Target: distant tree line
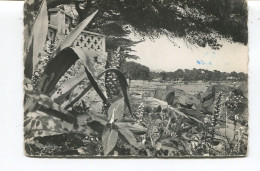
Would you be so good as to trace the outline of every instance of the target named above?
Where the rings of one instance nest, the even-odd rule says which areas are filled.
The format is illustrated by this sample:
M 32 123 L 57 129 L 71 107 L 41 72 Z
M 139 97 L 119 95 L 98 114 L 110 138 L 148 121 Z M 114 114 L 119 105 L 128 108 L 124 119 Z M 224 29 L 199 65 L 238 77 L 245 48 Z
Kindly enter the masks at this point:
M 192 70 L 187 69 L 181 70 L 183 69 L 179 69 L 174 72 L 164 72 L 164 71 L 159 73 L 153 72 L 150 73 L 150 79 L 154 79 L 159 78 L 163 81 L 171 80 L 174 81 L 180 81 L 178 80 L 187 81 L 200 81 L 198 80 L 205 81 L 222 81 L 227 80 L 236 81 L 234 80 L 242 81 L 246 81 L 248 77 L 246 73 L 240 72 L 239 73 L 232 71 L 234 72 L 229 73 L 225 72 L 221 72 L 217 70 L 210 71 L 205 69 L 197 69 L 193 68 Z
M 132 62 L 126 62 L 123 66 L 122 64 L 121 69 L 127 78 L 133 80 L 149 80 L 150 75 L 150 71 L 149 67 L 142 65 L 138 63 L 134 62 L 130 61 Z
M 228 80 L 233 81 L 245 81 L 248 79 L 248 75 L 242 72 L 234 72 L 234 71 L 230 73 L 225 72 L 221 72 L 217 70 L 210 71 L 205 69 L 197 69 L 193 68 L 192 70 L 188 69 L 179 69 L 173 72 L 164 72 L 166 71 L 158 72 L 152 72 L 148 67 L 135 62 L 130 61 L 132 62 L 126 62 L 124 66 L 123 67 L 123 71 L 125 74 L 127 78 L 134 80 L 148 80 L 169 81 L 220 81 Z

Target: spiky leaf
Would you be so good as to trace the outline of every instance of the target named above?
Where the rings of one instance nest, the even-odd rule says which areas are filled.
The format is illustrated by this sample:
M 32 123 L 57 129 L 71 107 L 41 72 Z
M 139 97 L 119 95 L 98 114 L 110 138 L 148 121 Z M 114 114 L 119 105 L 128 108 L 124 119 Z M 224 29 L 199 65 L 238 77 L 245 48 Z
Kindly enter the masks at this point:
M 108 104 L 107 98 L 106 97 L 100 88 L 95 78 L 94 79 L 95 68 L 93 66 L 93 61 L 90 59 L 93 57 L 93 53 L 90 53 L 93 51 L 86 51 L 82 48 L 73 48 L 74 51 L 83 62 L 83 63 L 85 67 L 85 71 L 90 82 L 93 87 L 96 91 L 97 93 L 103 101 L 104 103 Z
M 132 111 L 129 99 L 129 88 L 126 79 L 124 75 L 120 70 L 113 68 L 109 68 L 98 74 L 97 79 L 97 80 L 101 78 L 106 72 L 114 72 L 117 76 L 119 80 L 120 86 L 121 86 L 124 97 L 124 100 L 133 118 Z M 65 109 L 67 109 L 72 106 L 89 91 L 92 87 L 92 85 L 90 85 L 82 91 L 79 96 L 74 99 L 70 104 L 66 104 L 62 105 Z
M 57 54 L 65 48 L 71 46 L 72 44 L 80 34 L 87 26 L 91 21 L 98 11 L 99 10 L 97 10 L 80 23 L 75 29 L 70 32 L 70 33 L 60 45 L 56 50 L 54 54 L 55 57 L 56 55 Z
M 118 81 L 119 79 L 120 87 L 121 87 L 124 98 L 124 100 L 128 108 L 130 113 L 132 116 L 133 118 L 134 116 L 132 114 L 132 109 L 130 104 L 129 95 L 129 89 L 126 79 L 124 75 L 120 70 L 112 68 L 108 68 L 110 69 L 106 69 L 103 73 L 110 72 L 112 72 L 116 74 L 117 76 Z
M 73 77 L 61 85 L 61 93 L 55 92 L 51 97 L 56 103 L 60 103 L 64 98 L 72 92 L 72 90 L 86 78 L 87 78 L 87 76 L 85 72 L 83 72 Z
M 88 50 L 78 47 L 74 47 L 71 49 L 73 49 L 75 53 L 76 53 L 83 63 L 84 65 L 91 74 L 91 75 L 95 77 L 96 73 L 96 71 L 94 67 L 93 57 L 98 56 L 98 52 L 97 52 L 93 50 Z
M 36 17 L 35 21 L 33 25 L 32 32 L 27 46 L 27 50 L 25 58 L 25 75 L 27 78 L 31 78 L 36 66 L 38 62 L 38 56 L 40 52 L 41 52 L 43 48 L 45 43 L 48 30 L 48 22 L 47 5 L 46 0 L 43 0 L 39 11 Z
M 98 52 L 97 52 L 93 50 L 86 50 L 82 48 L 74 47 L 73 46 L 73 51 L 78 55 L 79 59 L 81 59 L 84 65 L 89 73 L 90 77 L 95 77 L 96 75 L 96 70 L 95 70 L 93 61 L 92 58 L 98 55 Z M 54 98 L 56 103 L 60 103 L 78 84 L 84 79 L 88 77 L 87 76 L 86 72 L 83 72 L 72 78 L 63 84 L 62 83 L 62 88 L 61 92 L 63 92 L 59 95 L 56 93 L 53 94 L 52 98 Z M 98 90 L 100 95 L 104 98 L 102 91 L 100 93 L 100 89 L 97 87 L 96 89 Z M 97 85 L 96 83 L 93 84 Z M 91 80 L 93 80 L 92 78 Z

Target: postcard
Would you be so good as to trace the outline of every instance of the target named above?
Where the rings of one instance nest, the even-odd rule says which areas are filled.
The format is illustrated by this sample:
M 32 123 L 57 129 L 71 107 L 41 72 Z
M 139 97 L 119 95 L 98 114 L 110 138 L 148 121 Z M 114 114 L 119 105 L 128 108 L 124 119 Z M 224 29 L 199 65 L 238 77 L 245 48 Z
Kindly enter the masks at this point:
M 248 147 L 248 14 L 247 0 L 203 0 L 196 2 L 192 0 L 112 0 L 108 1 L 86 0 L 27 0 L 24 4 L 24 149 L 26 156 L 41 157 L 120 158 L 203 158 L 226 157 L 242 157 L 247 155 Z

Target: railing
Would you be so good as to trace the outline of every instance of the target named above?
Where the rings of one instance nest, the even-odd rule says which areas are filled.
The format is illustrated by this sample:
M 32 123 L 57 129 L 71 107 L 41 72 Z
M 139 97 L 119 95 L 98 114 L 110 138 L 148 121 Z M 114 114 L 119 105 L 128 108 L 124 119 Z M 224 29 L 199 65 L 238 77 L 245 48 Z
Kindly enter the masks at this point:
M 105 53 L 105 36 L 100 34 L 87 31 L 83 31 L 74 42 L 73 45 L 74 46 L 79 47 L 86 48 L 90 50 L 93 50 L 98 52 Z

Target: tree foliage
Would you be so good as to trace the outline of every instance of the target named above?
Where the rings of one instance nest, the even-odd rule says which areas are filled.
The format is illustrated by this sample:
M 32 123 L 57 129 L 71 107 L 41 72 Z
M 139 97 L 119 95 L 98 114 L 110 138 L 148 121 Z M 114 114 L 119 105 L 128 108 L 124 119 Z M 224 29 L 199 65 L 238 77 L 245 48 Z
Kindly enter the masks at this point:
M 150 69 L 146 66 L 130 61 L 132 62 L 126 62 L 124 66 L 121 67 L 124 68 L 124 72 L 126 76 L 130 79 L 137 80 L 148 80 L 149 78 Z
M 179 69 L 173 72 L 163 72 L 165 71 L 158 73 L 154 72 L 150 72 L 150 78 L 153 79 L 157 79 L 159 78 L 164 81 L 168 80 L 169 81 L 177 81 L 181 80 L 188 81 L 199 81 L 197 80 L 206 81 L 224 81 L 228 79 L 232 80 L 247 81 L 248 75 L 242 72 L 237 73 L 237 72 L 234 71 L 230 73 L 225 72 L 221 72 L 217 70 L 211 71 L 204 69 L 195 69 L 195 68 L 191 70 L 187 69 L 184 70 L 180 69 Z
M 246 45 L 248 40 L 247 35 L 247 4 L 245 0 L 161 0 L 98 0 L 87 0 L 84 2 L 71 0 L 71 3 L 74 4 L 78 13 L 79 22 L 90 13 L 97 9 L 101 10 L 96 21 L 89 29 L 99 30 L 102 33 L 111 36 L 125 36 L 130 32 L 129 28 L 145 36 L 151 37 L 151 38 L 163 35 L 167 35 L 170 39 L 175 38 L 182 38 L 189 43 L 193 45 L 202 47 L 209 46 L 216 49 L 222 46 L 218 41 L 222 38 L 226 38 L 233 42 L 241 43 Z M 68 4 L 68 1 L 57 3 L 52 3 L 56 0 L 49 0 L 50 6 L 55 7 L 51 4 Z

